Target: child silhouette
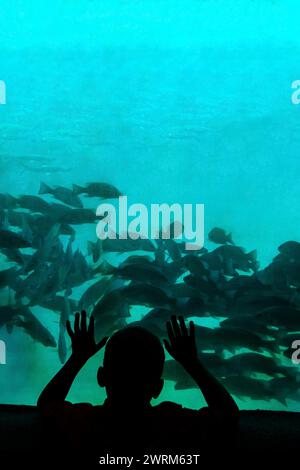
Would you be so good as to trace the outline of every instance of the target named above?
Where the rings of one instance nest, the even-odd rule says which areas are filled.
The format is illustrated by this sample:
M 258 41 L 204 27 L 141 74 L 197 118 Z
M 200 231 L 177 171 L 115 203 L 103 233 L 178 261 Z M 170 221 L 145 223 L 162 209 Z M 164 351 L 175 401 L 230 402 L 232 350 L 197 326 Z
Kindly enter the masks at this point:
M 67 322 L 67 330 L 72 342 L 72 354 L 66 363 L 45 388 L 39 397 L 38 406 L 45 421 L 47 430 L 55 431 L 55 440 L 57 444 L 57 432 L 63 436 L 63 448 L 74 449 L 102 455 L 106 452 L 118 452 L 122 450 L 133 453 L 151 451 L 155 453 L 167 449 L 182 450 L 208 452 L 217 444 L 225 448 L 231 446 L 238 415 L 238 408 L 230 395 L 202 364 L 198 357 L 195 339 L 194 323 L 190 322 L 189 328 L 186 327 L 183 317 L 172 316 L 167 323 L 168 340 L 163 341 L 169 354 L 182 365 L 198 385 L 208 405 L 198 411 L 184 408 L 172 402 L 163 402 L 156 406 L 151 406 L 151 400 L 158 397 L 163 387 L 162 375 L 165 357 L 164 350 L 158 338 L 143 328 L 136 326 L 129 326 L 117 332 L 109 339 L 105 338 L 96 344 L 94 337 L 94 320 L 92 316 L 87 324 L 86 312 L 76 313 L 73 330 Z M 75 378 L 87 361 L 106 345 L 103 366 L 99 367 L 97 376 L 99 385 L 106 388 L 107 398 L 102 406 L 94 406 L 86 403 L 73 405 L 65 400 Z

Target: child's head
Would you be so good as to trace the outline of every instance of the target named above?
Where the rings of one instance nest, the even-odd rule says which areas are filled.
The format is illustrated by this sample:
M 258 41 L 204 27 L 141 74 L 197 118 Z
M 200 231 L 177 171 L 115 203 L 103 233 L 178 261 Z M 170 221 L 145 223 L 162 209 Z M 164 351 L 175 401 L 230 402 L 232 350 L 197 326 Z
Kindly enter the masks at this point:
M 145 329 L 137 326 L 129 326 L 117 332 L 109 339 L 105 350 L 103 367 L 100 367 L 98 371 L 98 384 L 106 388 L 108 398 L 115 402 L 123 402 L 141 405 L 149 403 L 152 398 L 156 398 L 160 394 L 163 384 L 162 375 L 165 357 L 162 345 L 157 337 Z

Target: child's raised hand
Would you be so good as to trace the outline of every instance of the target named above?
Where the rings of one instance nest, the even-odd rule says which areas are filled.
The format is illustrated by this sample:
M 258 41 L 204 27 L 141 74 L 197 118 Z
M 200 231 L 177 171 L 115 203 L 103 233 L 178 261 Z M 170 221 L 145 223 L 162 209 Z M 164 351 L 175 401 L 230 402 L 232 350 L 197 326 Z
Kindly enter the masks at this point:
M 85 361 L 87 360 L 103 348 L 107 341 L 107 337 L 104 338 L 98 343 L 95 342 L 94 333 L 94 317 L 91 315 L 88 326 L 87 323 L 87 316 L 85 310 L 80 313 L 76 313 L 74 323 L 74 330 L 72 330 L 71 325 L 69 319 L 66 323 L 67 331 L 71 339 L 72 343 L 72 355 L 78 359 Z
M 193 361 L 197 360 L 197 351 L 195 339 L 195 326 L 193 321 L 190 322 L 189 327 L 189 331 L 185 324 L 184 319 L 181 315 L 177 317 L 173 315 L 166 325 L 168 334 L 168 340 L 164 340 L 165 347 L 168 352 L 172 357 L 183 365 L 188 365 Z

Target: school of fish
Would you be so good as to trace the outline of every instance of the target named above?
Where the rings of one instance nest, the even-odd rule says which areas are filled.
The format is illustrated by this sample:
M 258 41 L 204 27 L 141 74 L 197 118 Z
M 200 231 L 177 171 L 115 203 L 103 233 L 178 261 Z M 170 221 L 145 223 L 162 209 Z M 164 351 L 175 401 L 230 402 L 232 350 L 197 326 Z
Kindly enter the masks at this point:
M 286 406 L 289 399 L 296 400 L 300 398 L 298 368 L 292 361 L 293 342 L 300 339 L 300 242 L 288 241 L 278 247 L 278 252 L 269 265 L 261 270 L 255 250 L 248 252 L 233 242 L 232 235 L 215 226 L 208 234 L 209 244 L 216 247 L 210 250 L 203 248 L 196 251 L 187 251 L 183 241 L 175 238 L 175 220 L 169 228 L 170 238 L 153 240 L 141 239 L 107 239 L 103 241 L 96 238 L 95 225 L 99 219 L 95 210 L 84 207 L 84 201 L 94 199 L 116 199 L 122 194 L 117 188 L 107 183 L 95 183 L 67 188 L 59 186 L 53 187 L 41 183 L 39 195 L 18 195 L 0 194 L 0 254 L 3 268 L 0 272 L 0 328 L 5 327 L 10 334 L 19 327 L 34 340 L 47 347 L 57 348 L 60 361 L 65 363 L 70 348 L 66 336 L 66 322 L 78 310 L 84 309 L 95 317 L 95 333 L 97 337 L 106 336 L 134 321 L 136 306 L 146 307 L 145 313 L 137 324 L 150 330 L 162 339 L 166 336 L 165 323 L 174 312 L 195 321 L 197 346 L 201 360 L 225 385 L 230 392 L 241 399 L 274 400 Z M 197 387 L 180 365 L 170 358 L 166 360 L 164 378 L 173 382 L 177 390 Z M 39 318 L 38 312 L 41 307 L 57 317 L 58 337 L 54 336 Z M 85 251 L 76 246 L 80 225 L 90 224 L 93 241 L 85 241 Z M 214 327 L 208 327 L 210 318 L 214 318 Z

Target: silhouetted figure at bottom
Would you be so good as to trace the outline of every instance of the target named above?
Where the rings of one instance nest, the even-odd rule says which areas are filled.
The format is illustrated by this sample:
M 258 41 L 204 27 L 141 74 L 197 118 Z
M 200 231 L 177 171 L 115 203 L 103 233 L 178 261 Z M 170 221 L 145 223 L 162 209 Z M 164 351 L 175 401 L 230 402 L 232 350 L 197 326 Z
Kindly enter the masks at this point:
M 172 453 L 195 453 L 200 454 L 228 450 L 232 447 L 238 419 L 238 409 L 233 399 L 220 383 L 209 373 L 198 358 L 195 340 L 194 323 L 187 328 L 182 317 L 173 316 L 167 324 L 168 338 L 165 342 L 165 346 L 170 355 L 181 364 L 199 386 L 208 406 L 198 411 L 186 408 L 171 402 L 163 402 L 156 406 L 151 406 L 151 400 L 158 397 L 163 387 L 162 377 L 165 357 L 163 346 L 155 335 L 140 327 L 129 326 L 115 333 L 109 340 L 105 338 L 96 345 L 94 338 L 94 320 L 92 316 L 87 326 L 86 312 L 75 315 L 74 330 L 67 323 L 67 329 L 72 341 L 72 355 L 66 363 L 45 388 L 39 397 L 38 404 L 48 436 L 47 446 L 55 451 L 60 444 L 64 453 L 82 452 L 86 455 L 98 457 L 107 453 L 115 455 L 142 455 L 146 453 L 159 454 L 163 452 Z M 106 388 L 107 398 L 102 406 L 93 406 L 87 403 L 71 404 L 65 400 L 73 381 L 88 359 L 98 352 L 106 344 L 103 366 L 99 368 L 97 376 L 99 385 Z

